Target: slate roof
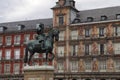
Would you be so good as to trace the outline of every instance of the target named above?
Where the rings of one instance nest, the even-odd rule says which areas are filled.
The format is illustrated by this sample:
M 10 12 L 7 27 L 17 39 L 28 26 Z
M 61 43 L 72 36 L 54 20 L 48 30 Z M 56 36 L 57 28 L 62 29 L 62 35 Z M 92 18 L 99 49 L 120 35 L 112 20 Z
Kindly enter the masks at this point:
M 45 26 L 46 27 L 52 26 L 53 23 L 51 22 L 53 22 L 52 19 L 53 18 L 50 18 L 46 19 L 42 19 L 32 20 L 22 21 L 12 22 L 4 23 L 0 23 L 0 27 L 4 27 L 2 26 L 7 27 L 7 30 L 5 31 L 14 31 L 18 30 L 17 27 L 17 25 L 24 25 L 25 26 L 24 30 L 27 30 L 32 29 L 30 30 L 35 29 L 36 29 L 36 24 L 43 23 Z
M 87 22 L 87 17 L 92 17 L 93 18 L 93 22 L 100 21 L 101 20 L 101 16 L 105 16 L 103 15 L 107 16 L 107 20 L 116 20 L 116 14 L 120 14 L 120 6 L 115 6 L 117 7 L 111 7 L 96 9 L 95 9 L 80 11 L 78 14 L 80 15 L 79 20 L 80 18 L 80 23 Z M 78 20 L 78 17 L 77 18 Z
M 80 23 L 87 23 L 88 21 L 87 22 L 87 17 L 92 17 L 93 18 L 93 22 L 101 21 L 101 16 L 105 16 L 103 15 L 107 16 L 107 20 L 105 21 L 110 20 L 116 20 L 116 14 L 120 14 L 120 6 L 117 6 L 115 7 L 102 8 L 98 9 L 87 10 L 81 11 L 78 13 L 77 14 L 81 16 L 78 16 L 74 19 L 78 20 L 78 22 L 74 22 L 73 24 Z M 36 24 L 41 23 L 45 24 L 45 28 L 46 27 L 52 26 L 53 22 L 52 18 L 47 18 L 49 19 L 40 19 L 32 20 L 22 21 L 14 22 L 0 23 L 0 26 L 4 26 L 7 27 L 7 31 L 16 31 L 17 29 L 17 25 L 22 24 L 20 25 L 25 25 L 25 26 L 24 30 L 28 30 L 31 29 L 31 30 L 36 28 Z

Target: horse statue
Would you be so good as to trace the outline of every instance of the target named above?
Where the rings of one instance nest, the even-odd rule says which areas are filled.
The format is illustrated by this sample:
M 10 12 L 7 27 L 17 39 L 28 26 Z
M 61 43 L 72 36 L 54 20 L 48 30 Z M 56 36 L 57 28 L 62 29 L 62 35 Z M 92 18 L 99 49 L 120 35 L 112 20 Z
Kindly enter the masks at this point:
M 24 62 L 26 66 L 26 64 L 30 65 L 30 63 L 32 56 L 36 53 L 42 53 L 40 54 L 45 53 L 46 53 L 46 63 L 48 60 L 52 61 L 53 60 L 55 55 L 52 53 L 54 41 L 58 41 L 59 39 L 59 30 L 54 28 L 50 28 L 52 29 L 48 32 L 48 35 L 45 35 L 45 37 L 42 45 L 42 43 L 41 43 L 39 39 L 39 38 L 35 40 L 31 40 L 26 44 L 25 55 Z M 48 57 L 48 53 L 51 54 L 51 58 Z M 31 55 L 28 55 L 28 51 L 29 53 Z M 43 47 L 43 43 L 44 45 L 44 49 Z M 40 29 L 39 27 L 38 29 Z

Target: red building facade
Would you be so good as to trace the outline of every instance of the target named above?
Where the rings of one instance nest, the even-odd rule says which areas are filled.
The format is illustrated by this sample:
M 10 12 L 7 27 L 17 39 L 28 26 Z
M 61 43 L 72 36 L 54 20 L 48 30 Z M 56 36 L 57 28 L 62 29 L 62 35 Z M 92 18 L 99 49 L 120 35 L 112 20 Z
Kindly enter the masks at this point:
M 4 79 L 7 80 L 5 79 L 14 80 L 21 80 L 23 79 L 23 75 L 24 59 L 25 49 L 27 41 L 35 39 L 36 33 L 36 24 L 33 25 L 35 26 L 31 29 L 27 29 L 27 27 L 23 25 L 17 25 L 13 27 L 14 26 L 10 27 L 15 23 L 7 23 L 9 24 L 9 28 L 8 26 L 0 26 L 1 30 L 0 35 L 0 80 Z M 35 54 L 33 57 L 31 64 L 32 65 L 40 65 L 44 64 L 45 59 L 45 55 L 43 54 Z M 41 20 L 37 20 L 39 24 L 41 21 Z M 53 63 L 49 62 L 50 65 Z M 51 20 L 50 18 L 49 22 Z M 1 25 L 3 25 L 2 23 Z M 29 24 L 29 21 L 28 22 Z

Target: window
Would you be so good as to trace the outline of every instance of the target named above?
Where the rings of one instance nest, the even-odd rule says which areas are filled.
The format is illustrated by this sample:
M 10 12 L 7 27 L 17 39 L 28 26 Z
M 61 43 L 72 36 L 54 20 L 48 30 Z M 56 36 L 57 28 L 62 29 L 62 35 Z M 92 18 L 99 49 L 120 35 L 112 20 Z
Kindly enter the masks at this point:
M 16 35 L 14 38 L 14 44 L 18 44 L 16 45 L 20 44 L 20 35 Z
M 71 72 L 77 72 L 78 70 L 78 62 L 76 61 L 71 61 Z
M 88 61 L 85 61 L 86 72 L 91 72 L 91 60 L 86 60 Z
M 0 37 L 0 44 L 1 46 L 3 42 L 3 38 L 1 37 Z
M 116 71 L 120 71 L 120 60 L 116 60 Z
M 116 14 L 116 19 L 120 19 L 120 14 Z
M 11 36 L 6 36 L 6 45 L 11 45 Z
M 13 69 L 15 74 L 19 74 L 20 70 L 20 66 L 17 62 L 15 65 L 14 63 L 14 69 Z
M 99 28 L 99 36 L 104 36 L 104 28 Z
M 115 54 L 120 54 L 120 43 L 114 43 L 114 46 Z
M 92 22 L 93 20 L 93 18 L 91 17 L 87 17 L 87 21 L 89 22 Z
M 101 72 L 105 72 L 106 70 L 106 60 L 101 60 L 100 63 L 100 70 Z
M 64 47 L 63 46 L 59 46 L 58 49 L 58 55 L 59 57 L 63 57 L 64 55 Z
M 6 74 L 10 74 L 10 64 L 5 64 L 4 67 L 4 73 Z
M 85 55 L 89 55 L 89 45 L 87 43 L 85 46 Z
M 63 62 L 59 62 L 58 65 L 58 72 L 64 72 L 64 66 Z
M 115 34 L 114 32 L 115 36 L 120 36 L 120 27 L 119 26 L 115 26 L 114 29 Z
M 0 61 L 2 58 L 2 50 L 0 50 Z
M 77 40 L 78 38 L 78 31 L 76 30 L 72 31 L 71 32 L 71 40 Z
M 102 20 L 107 20 L 107 16 L 101 16 L 101 20 L 104 21 Z
M 64 17 L 63 16 L 59 16 L 59 25 L 63 25 L 64 23 Z
M 14 52 L 14 59 L 20 59 L 20 49 L 16 49 Z
M 24 41 L 25 43 L 29 41 L 30 39 L 30 34 L 25 34 L 24 37 Z
M 78 45 L 75 45 L 71 46 L 71 56 L 77 56 L 78 50 Z
M 11 58 L 11 50 L 6 50 L 5 56 L 5 60 L 6 58 L 7 60 Z
M 90 29 L 85 29 L 85 37 L 90 37 Z
M 64 39 L 64 35 L 65 31 L 60 31 L 59 37 L 59 41 L 63 41 Z
M 104 48 L 105 50 L 104 44 L 100 44 L 100 54 L 103 55 L 104 53 Z

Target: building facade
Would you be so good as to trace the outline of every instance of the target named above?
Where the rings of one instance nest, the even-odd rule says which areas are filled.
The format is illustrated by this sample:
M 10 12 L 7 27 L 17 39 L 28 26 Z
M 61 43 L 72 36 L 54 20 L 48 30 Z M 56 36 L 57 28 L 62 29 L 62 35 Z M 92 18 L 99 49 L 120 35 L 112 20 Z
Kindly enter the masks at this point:
M 75 8 L 75 1 L 73 0 L 57 0 L 59 1 L 55 3 L 57 4 L 52 8 L 53 12 L 53 18 L 49 19 L 43 19 L 28 21 L 13 22 L 7 23 L 1 23 L 0 25 L 0 29 L 1 33 L 0 34 L 0 67 L 0 79 L 19 80 L 17 79 L 22 80 L 23 78 L 24 73 L 22 69 L 24 65 L 23 61 L 24 57 L 24 52 L 26 41 L 28 41 L 35 38 L 36 32 L 35 34 L 36 24 L 43 23 L 45 24 L 45 32 L 46 34 L 49 30 L 49 26 L 53 25 L 54 28 L 58 28 L 60 30 L 59 41 L 54 44 L 54 49 L 53 51 L 56 57 L 55 58 L 53 62 L 49 62 L 50 65 L 54 65 L 55 69 L 54 75 L 55 75 L 54 79 L 57 80 L 110 80 L 120 80 L 120 7 L 113 7 L 105 8 L 90 10 L 80 11 Z M 33 63 L 31 62 L 32 65 L 40 65 L 44 64 L 44 60 L 45 55 L 37 54 L 35 54 L 33 59 Z

